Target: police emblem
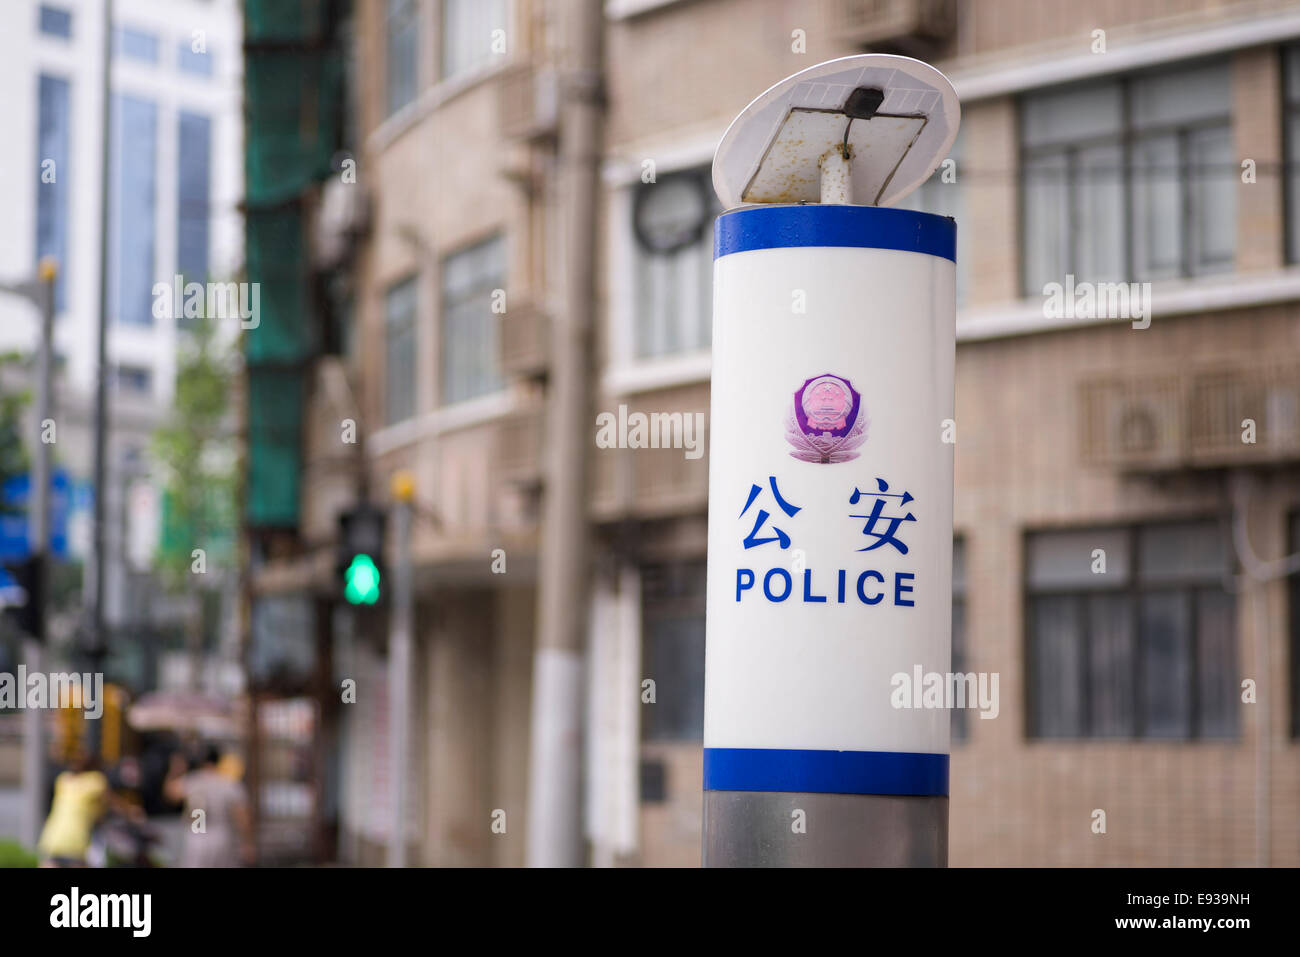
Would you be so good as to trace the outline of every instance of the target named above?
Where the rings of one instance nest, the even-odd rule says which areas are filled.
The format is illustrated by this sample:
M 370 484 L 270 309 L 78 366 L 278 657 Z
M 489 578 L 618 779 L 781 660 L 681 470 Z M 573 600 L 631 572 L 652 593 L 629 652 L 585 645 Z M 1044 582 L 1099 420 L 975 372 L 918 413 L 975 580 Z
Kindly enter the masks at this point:
M 793 449 L 791 456 L 802 461 L 821 464 L 832 464 L 852 460 L 859 456 L 857 450 L 866 440 L 869 423 L 859 394 L 847 379 L 829 374 L 809 378 L 794 394 L 792 408 L 786 420 L 786 437 Z

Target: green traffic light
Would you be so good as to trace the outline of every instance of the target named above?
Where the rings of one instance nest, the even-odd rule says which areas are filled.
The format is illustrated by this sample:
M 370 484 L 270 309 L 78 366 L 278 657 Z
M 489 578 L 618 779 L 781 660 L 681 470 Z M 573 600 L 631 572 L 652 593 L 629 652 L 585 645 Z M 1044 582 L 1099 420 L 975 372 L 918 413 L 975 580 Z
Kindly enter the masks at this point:
M 344 574 L 345 584 L 344 594 L 347 601 L 352 604 L 364 604 L 371 605 L 377 602 L 380 592 L 380 573 L 373 559 L 367 554 L 362 553 L 355 556 Z

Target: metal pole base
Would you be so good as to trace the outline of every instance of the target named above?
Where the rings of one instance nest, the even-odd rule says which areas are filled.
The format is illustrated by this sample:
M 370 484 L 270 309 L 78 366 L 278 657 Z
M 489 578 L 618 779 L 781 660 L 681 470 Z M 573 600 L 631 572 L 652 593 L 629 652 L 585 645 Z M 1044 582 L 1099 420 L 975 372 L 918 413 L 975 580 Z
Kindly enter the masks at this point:
M 947 867 L 948 858 L 948 798 L 944 796 L 905 796 L 705 790 L 703 808 L 703 866 L 708 867 Z

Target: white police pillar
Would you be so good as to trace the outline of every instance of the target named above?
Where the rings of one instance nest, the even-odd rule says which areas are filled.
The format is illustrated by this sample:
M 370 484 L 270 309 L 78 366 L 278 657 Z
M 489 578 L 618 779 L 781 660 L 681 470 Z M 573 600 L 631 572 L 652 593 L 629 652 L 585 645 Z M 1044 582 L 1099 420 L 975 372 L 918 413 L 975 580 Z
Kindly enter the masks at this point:
M 947 865 L 949 710 L 911 685 L 922 675 L 950 671 L 953 446 L 943 433 L 954 412 L 955 222 L 935 215 L 880 207 L 923 183 L 947 153 L 956 134 L 959 112 L 952 88 L 939 71 L 909 58 L 868 54 L 831 61 L 794 75 L 760 96 L 732 123 L 714 158 L 714 186 L 726 207 L 716 226 L 704 762 L 704 865 Z

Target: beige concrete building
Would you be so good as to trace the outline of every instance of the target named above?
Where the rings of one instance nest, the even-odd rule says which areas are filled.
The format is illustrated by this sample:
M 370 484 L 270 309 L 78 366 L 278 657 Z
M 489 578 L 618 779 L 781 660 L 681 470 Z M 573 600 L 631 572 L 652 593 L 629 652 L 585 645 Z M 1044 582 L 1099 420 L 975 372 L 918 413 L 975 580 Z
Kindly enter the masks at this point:
M 1300 4 L 1195 0 L 977 0 L 610 0 L 606 5 L 606 102 L 589 508 L 595 538 L 587 660 L 583 823 L 593 864 L 692 865 L 699 863 L 707 453 L 596 447 L 596 413 L 708 413 L 713 149 L 732 116 L 771 83 L 822 60 L 868 49 L 920 55 L 950 74 L 963 102 L 962 132 L 950 160 L 915 196 L 916 207 L 955 216 L 959 223 L 954 635 L 957 669 L 1000 675 L 998 717 L 956 716 L 951 774 L 951 860 L 954 865 L 1300 865 L 1300 710 L 1296 703 L 1300 596 L 1279 559 L 1300 544 L 1300 194 L 1293 189 L 1300 129 Z M 329 555 L 336 513 L 364 490 L 383 502 L 394 470 L 416 474 L 417 686 L 410 840 L 420 864 L 523 864 L 549 323 L 561 303 L 563 221 L 557 197 L 556 72 L 564 63 L 556 0 L 376 0 L 355 5 L 356 185 L 366 196 L 368 230 L 347 276 L 353 320 L 343 355 L 317 363 L 303 492 L 304 557 L 266 562 L 256 584 L 262 594 L 308 590 L 334 603 Z M 378 863 L 387 831 L 383 618 L 328 611 L 336 677 L 356 678 L 359 697 L 339 712 L 340 857 Z M 339 441 L 344 420 L 360 423 L 357 446 Z

